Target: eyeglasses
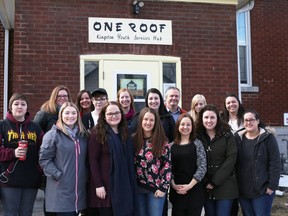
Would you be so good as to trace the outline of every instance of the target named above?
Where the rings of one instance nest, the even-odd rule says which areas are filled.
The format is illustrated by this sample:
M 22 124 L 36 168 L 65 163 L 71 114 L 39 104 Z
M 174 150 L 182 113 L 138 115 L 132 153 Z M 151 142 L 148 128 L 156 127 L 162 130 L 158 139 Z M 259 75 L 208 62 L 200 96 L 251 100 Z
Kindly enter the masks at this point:
M 68 98 L 68 95 L 57 95 L 57 98 Z
M 93 98 L 92 100 L 96 102 L 103 102 L 108 99 L 105 97 L 101 97 L 103 98 Z
M 244 123 L 247 124 L 248 123 L 252 123 L 252 124 L 257 120 L 255 119 L 244 119 Z
M 112 113 L 106 113 L 106 115 L 108 118 L 112 118 L 114 115 L 116 117 L 120 114 L 122 113 L 119 111 Z

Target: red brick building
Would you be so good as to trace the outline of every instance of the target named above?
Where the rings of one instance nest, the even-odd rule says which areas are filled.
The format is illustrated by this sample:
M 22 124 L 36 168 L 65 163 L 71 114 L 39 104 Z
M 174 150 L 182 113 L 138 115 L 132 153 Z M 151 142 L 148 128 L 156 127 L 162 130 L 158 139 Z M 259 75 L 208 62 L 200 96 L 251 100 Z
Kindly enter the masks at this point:
M 286 87 L 288 62 L 287 37 L 287 30 L 286 26 L 287 18 L 288 0 L 261 0 L 249 1 L 235 0 L 143 0 L 144 4 L 139 13 L 135 14 L 133 4 L 134 0 L 71 0 L 67 1 L 45 0 L 16 0 L 13 27 L 9 32 L 9 39 L 8 92 L 4 90 L 4 81 L 0 83 L 0 105 L 2 109 L 5 97 L 9 98 L 13 92 L 21 92 L 26 94 L 30 100 L 29 109 L 33 116 L 44 101 L 48 99 L 51 91 L 56 85 L 63 84 L 70 88 L 74 98 L 79 90 L 84 88 L 92 90 L 98 86 L 106 88 L 111 99 L 116 98 L 116 92 L 122 82 L 128 79 L 139 80 L 143 90 L 152 87 L 158 88 L 163 92 L 168 85 L 175 85 L 182 90 L 182 107 L 189 110 L 191 99 L 197 93 L 204 94 L 208 102 L 216 104 L 222 110 L 225 94 L 232 93 L 238 94 L 246 107 L 254 107 L 260 114 L 266 123 L 276 126 L 283 126 L 283 114 L 288 112 L 288 103 L 284 101 L 288 92 Z M 131 43 L 99 42 L 89 42 L 89 25 L 88 18 L 107 18 L 107 23 L 114 22 L 134 21 L 138 24 L 148 20 L 159 21 L 171 21 L 172 25 L 171 30 L 172 44 Z M 249 68 L 246 72 L 252 76 L 243 82 L 238 74 L 237 23 L 237 10 L 249 12 L 250 24 L 245 27 L 250 31 L 247 49 L 252 51 L 246 55 L 245 67 Z M 0 30 L 0 76 L 4 78 L 5 32 L 4 15 L 1 11 L 2 23 Z M 15 1 L 0 0 L 2 4 Z M 143 102 L 143 97 L 139 96 L 138 103 Z

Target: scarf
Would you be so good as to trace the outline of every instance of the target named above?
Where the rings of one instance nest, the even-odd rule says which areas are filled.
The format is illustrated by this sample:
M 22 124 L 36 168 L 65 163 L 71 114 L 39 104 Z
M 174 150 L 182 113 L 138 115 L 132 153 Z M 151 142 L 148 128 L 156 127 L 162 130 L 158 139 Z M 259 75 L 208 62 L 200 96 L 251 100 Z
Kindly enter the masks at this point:
M 133 119 L 131 118 L 134 116 L 135 112 L 133 108 L 131 107 L 127 114 L 125 116 L 127 120 Z

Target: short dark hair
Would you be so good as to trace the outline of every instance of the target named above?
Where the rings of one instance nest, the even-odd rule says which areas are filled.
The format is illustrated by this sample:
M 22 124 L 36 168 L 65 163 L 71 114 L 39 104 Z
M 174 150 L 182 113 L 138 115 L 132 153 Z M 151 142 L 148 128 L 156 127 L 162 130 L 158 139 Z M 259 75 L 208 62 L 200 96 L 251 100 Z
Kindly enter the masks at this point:
M 12 110 L 12 105 L 15 100 L 22 100 L 26 102 L 27 104 L 27 108 L 28 106 L 28 99 L 25 95 L 18 93 L 14 93 L 11 97 L 9 101 L 9 107 L 8 105 L 9 110 Z

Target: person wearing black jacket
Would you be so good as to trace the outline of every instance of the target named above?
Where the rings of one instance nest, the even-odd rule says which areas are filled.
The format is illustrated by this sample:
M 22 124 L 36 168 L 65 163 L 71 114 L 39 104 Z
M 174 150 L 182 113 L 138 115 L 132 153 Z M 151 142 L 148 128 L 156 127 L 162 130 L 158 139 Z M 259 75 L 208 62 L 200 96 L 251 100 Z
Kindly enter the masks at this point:
M 166 137 L 167 137 L 169 142 L 171 142 L 174 140 L 174 136 L 175 122 L 172 116 L 167 110 L 164 103 L 163 97 L 161 93 L 158 89 L 154 88 L 150 88 L 147 92 L 145 99 L 145 107 L 148 107 L 153 109 L 158 112 L 159 116 L 160 116 L 161 122 L 165 132 Z M 136 113 L 132 120 L 131 125 L 129 130 L 130 134 L 136 133 L 139 114 L 139 113 L 140 112 Z
M 1 170 L 0 181 L 4 215 L 21 215 L 32 216 L 34 203 L 37 195 L 38 188 L 40 188 L 42 172 L 38 162 L 38 155 L 43 135 L 41 128 L 35 123 L 31 121 L 31 115 L 27 112 L 28 106 L 28 101 L 27 97 L 21 94 L 16 93 L 12 95 L 9 101 L 9 111 L 7 112 L 6 119 L 0 122 L 0 154 Z M 18 141 L 28 141 L 28 147 L 24 148 L 20 146 L 18 148 Z
M 44 133 L 45 133 L 51 129 L 53 125 L 57 122 L 58 118 L 58 114 L 62 104 L 67 101 L 71 102 L 72 101 L 70 92 L 68 88 L 62 85 L 60 85 L 55 87 L 51 93 L 49 100 L 46 101 L 41 107 L 40 111 L 37 112 L 34 118 L 34 122 L 35 122 L 40 126 Z
M 235 138 L 230 130 L 229 125 L 221 120 L 218 109 L 213 105 L 208 104 L 200 111 L 199 120 L 196 127 L 198 139 L 202 142 L 206 151 L 207 159 L 207 172 L 202 182 L 206 190 L 206 195 L 207 197 L 204 206 L 206 215 L 225 216 L 231 216 L 231 209 L 234 199 L 238 198 L 238 194 L 239 196 L 235 167 L 237 159 L 237 147 Z
M 238 156 L 236 168 L 240 195 L 239 200 L 242 211 L 245 215 L 270 216 L 270 213 L 273 200 L 279 181 L 281 168 L 279 148 L 276 138 L 275 138 L 273 129 L 264 125 L 260 120 L 258 113 L 254 110 L 247 110 L 244 112 L 243 119 L 244 129 L 235 134 L 238 148 Z

